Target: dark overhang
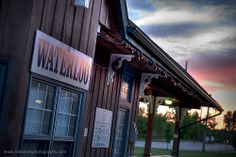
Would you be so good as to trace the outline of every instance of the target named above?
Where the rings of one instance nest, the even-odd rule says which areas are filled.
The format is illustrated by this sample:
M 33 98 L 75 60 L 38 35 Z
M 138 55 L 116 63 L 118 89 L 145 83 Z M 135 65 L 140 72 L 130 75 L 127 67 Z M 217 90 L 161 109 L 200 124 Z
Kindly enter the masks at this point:
M 210 106 L 215 108 L 222 112 L 223 110 L 221 106 L 199 85 L 195 79 L 193 79 L 191 75 L 187 72 L 171 57 L 162 49 L 155 43 L 137 26 L 132 22 L 129 19 L 127 13 L 127 8 L 125 0 L 118 0 L 118 5 L 119 7 L 118 12 L 120 23 L 120 28 L 121 32 L 120 32 L 125 41 L 126 41 L 136 48 L 141 50 L 149 59 L 151 59 L 164 69 L 185 86 L 189 88 L 199 95 L 206 102 L 205 106 Z

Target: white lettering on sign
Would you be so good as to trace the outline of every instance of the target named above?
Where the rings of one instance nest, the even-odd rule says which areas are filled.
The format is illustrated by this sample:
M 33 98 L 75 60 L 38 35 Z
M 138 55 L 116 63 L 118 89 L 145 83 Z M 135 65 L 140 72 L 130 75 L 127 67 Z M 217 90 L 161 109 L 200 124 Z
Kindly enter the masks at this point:
M 90 57 L 82 53 L 77 50 L 72 48 L 61 42 L 39 31 L 37 31 L 34 49 L 33 55 L 33 59 L 31 69 L 32 72 L 63 82 L 88 90 L 91 75 L 92 63 L 93 59 Z

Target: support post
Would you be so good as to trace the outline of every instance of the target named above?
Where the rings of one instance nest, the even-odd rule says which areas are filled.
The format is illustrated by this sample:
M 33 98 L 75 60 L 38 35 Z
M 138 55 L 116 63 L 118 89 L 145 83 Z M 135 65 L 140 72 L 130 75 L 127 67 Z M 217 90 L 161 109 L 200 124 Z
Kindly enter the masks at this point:
M 144 154 L 143 157 L 149 157 L 151 156 L 151 152 L 152 136 L 153 128 L 153 124 L 155 113 L 150 113 L 149 111 L 148 117 L 147 128 L 147 132 L 145 142 Z
M 150 95 L 152 94 L 152 90 L 151 89 L 147 89 L 146 92 L 147 95 L 151 96 L 151 97 L 150 101 L 149 99 L 148 110 L 148 117 L 147 128 L 147 132 L 145 142 L 144 152 L 143 157 L 150 157 L 151 155 L 151 151 L 152 137 L 153 127 L 153 123 L 156 111 L 156 105 L 155 100 L 153 96 Z
M 174 134 L 174 138 L 172 151 L 171 155 L 175 157 L 178 157 L 179 152 L 180 136 L 180 129 L 179 125 L 180 127 L 180 122 L 182 109 L 181 107 L 177 107 L 176 110 L 176 118 L 175 123 Z

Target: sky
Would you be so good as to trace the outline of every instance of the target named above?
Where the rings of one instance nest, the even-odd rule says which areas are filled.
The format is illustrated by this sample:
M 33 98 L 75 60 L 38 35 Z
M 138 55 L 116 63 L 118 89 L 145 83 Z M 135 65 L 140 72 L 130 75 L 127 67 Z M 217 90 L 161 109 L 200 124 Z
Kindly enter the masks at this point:
M 200 85 L 222 106 L 225 111 L 222 115 L 217 118 L 218 122 L 222 127 L 223 115 L 227 111 L 231 110 L 236 110 L 236 0 L 127 0 L 127 3 L 129 18 L 145 32 L 158 45 L 173 58 L 184 68 L 187 60 L 188 62 L 188 68 L 187 70 Z

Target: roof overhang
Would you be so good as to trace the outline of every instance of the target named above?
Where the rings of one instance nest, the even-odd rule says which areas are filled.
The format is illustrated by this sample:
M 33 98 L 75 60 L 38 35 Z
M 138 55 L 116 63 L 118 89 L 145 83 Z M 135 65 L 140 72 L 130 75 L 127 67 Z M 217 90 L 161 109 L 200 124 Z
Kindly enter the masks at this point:
M 223 110 L 221 106 L 199 85 L 195 79 L 193 79 L 191 75 L 187 72 L 172 58 L 162 49 L 155 43 L 137 26 L 133 22 L 129 20 L 127 13 L 127 8 L 125 0 L 117 0 L 116 3 L 118 9 L 117 11 L 118 15 L 119 27 L 119 33 L 114 35 L 114 32 L 111 32 L 102 27 L 105 34 L 100 34 L 98 41 L 102 41 L 103 46 L 107 42 L 108 48 L 111 43 L 114 51 L 118 50 L 123 53 L 131 53 L 136 55 L 135 59 L 130 63 L 136 65 L 145 65 L 142 63 L 147 63 L 147 66 L 138 66 L 144 71 L 148 70 L 150 72 L 162 74 L 161 75 L 163 79 L 170 78 L 168 79 L 172 81 L 174 85 L 181 89 L 183 94 L 185 92 L 188 97 L 192 96 L 193 101 L 195 101 L 198 107 L 205 106 L 212 107 L 222 112 Z
M 127 27 L 127 35 L 129 36 L 128 40 L 130 41 L 129 38 L 132 38 L 131 42 L 135 45 L 137 44 L 139 45 L 146 50 L 145 53 L 150 53 L 147 55 L 151 55 L 151 58 L 155 58 L 155 60 L 161 64 L 158 65 L 160 65 L 174 76 L 174 77 L 187 86 L 191 87 L 191 89 L 195 91 L 205 99 L 210 105 L 211 106 L 218 109 L 219 110 L 223 111 L 222 107 L 212 98 L 210 94 L 207 93 L 191 75 L 184 69 L 172 58 L 162 49 L 147 36 L 140 28 L 130 21 L 128 26 Z

